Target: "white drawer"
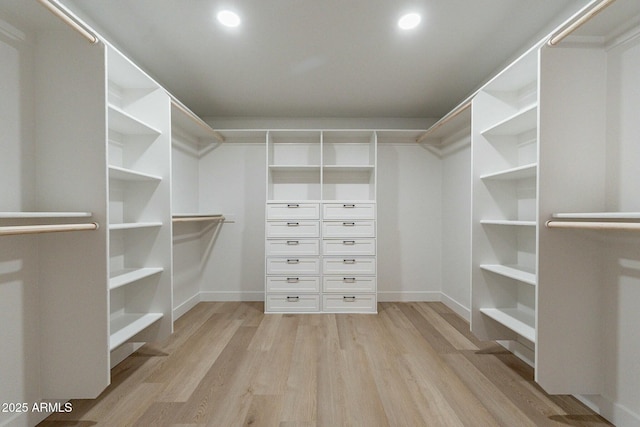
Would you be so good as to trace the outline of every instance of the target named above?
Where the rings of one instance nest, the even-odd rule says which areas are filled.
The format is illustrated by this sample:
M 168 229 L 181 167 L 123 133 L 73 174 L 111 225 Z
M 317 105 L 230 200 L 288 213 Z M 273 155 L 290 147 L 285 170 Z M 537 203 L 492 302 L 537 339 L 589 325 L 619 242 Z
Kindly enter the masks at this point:
M 266 286 L 267 292 L 287 292 L 310 293 L 317 293 L 320 289 L 320 281 L 319 277 L 307 277 L 303 276 L 295 277 L 279 277 L 268 276 L 266 282 Z
M 271 221 L 266 223 L 267 234 L 266 232 L 268 238 L 315 238 L 319 237 L 319 221 L 304 221 L 292 220 L 290 221 Z
M 292 294 L 280 295 L 267 295 L 266 300 L 266 312 L 316 312 L 320 311 L 320 302 L 319 295 L 310 295 L 290 293 Z
M 266 240 L 266 256 L 306 255 L 319 255 L 319 241 L 316 239 L 288 239 L 284 240 Z
M 370 238 L 375 237 L 375 222 L 372 220 L 358 220 L 354 221 L 348 220 L 343 221 L 327 221 L 323 222 L 323 237 L 326 238 L 349 238 L 347 237 L 356 238 L 360 237 L 363 238 Z
M 375 219 L 375 204 L 359 203 L 332 203 L 323 205 L 323 220 L 358 219 Z
M 337 292 L 341 293 L 348 292 L 375 292 L 376 286 L 376 277 L 358 276 L 323 276 L 323 292 Z
M 369 312 L 374 313 L 377 311 L 375 294 L 337 294 L 333 295 L 323 295 L 323 311 L 328 312 Z
M 339 257 L 337 258 L 323 258 L 323 270 L 324 274 L 343 274 L 347 276 L 368 275 L 375 275 L 376 271 L 376 257 Z
M 307 220 L 319 220 L 319 204 L 303 203 L 280 203 L 278 204 L 267 204 L 267 219 L 270 220 L 294 219 Z
M 319 258 L 287 257 L 285 258 L 267 258 L 266 265 L 267 263 L 267 274 L 272 275 L 283 275 L 292 277 L 299 274 L 306 275 L 320 275 L 320 265 Z
M 375 239 L 339 239 L 335 240 L 323 240 L 323 255 L 352 255 L 357 256 L 376 255 L 376 243 Z

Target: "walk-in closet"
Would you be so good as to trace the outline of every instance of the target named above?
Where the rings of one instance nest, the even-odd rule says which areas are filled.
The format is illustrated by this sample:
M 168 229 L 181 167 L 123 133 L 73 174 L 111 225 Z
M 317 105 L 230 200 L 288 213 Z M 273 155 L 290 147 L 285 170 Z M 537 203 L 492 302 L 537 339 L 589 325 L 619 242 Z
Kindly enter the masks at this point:
M 491 1 L 459 6 L 440 0 L 409 2 L 247 2 L 143 0 L 0 0 L 0 413 L 0 426 L 106 425 L 315 426 L 523 425 L 640 426 L 640 342 L 638 304 L 640 297 L 640 2 L 632 0 Z

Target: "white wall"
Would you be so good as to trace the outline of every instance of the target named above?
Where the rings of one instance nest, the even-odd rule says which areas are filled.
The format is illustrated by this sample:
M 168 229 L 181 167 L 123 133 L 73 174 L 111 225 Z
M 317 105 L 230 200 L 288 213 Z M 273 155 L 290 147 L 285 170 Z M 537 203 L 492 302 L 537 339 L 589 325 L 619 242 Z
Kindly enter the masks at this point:
M 446 304 L 469 321 L 471 302 L 470 303 L 471 229 L 471 151 L 469 141 L 469 135 L 452 144 L 464 144 L 453 151 L 446 154 L 442 160 L 442 214 L 443 218 L 442 231 L 442 286 L 443 300 Z
M 404 144 L 384 143 L 378 145 L 378 219 L 377 223 L 378 239 L 378 297 L 380 301 L 407 301 L 416 300 L 439 301 L 441 286 L 441 235 L 442 228 L 441 195 L 441 161 L 433 154 L 417 144 Z

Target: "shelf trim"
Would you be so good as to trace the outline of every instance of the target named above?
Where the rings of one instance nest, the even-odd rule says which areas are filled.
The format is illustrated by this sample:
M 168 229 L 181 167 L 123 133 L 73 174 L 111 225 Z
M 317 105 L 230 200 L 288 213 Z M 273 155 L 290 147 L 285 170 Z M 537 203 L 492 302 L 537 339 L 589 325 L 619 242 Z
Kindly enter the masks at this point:
M 535 328 L 525 321 L 522 317 L 527 316 L 528 315 L 516 309 L 486 308 L 481 308 L 479 311 L 488 317 L 501 324 L 521 336 L 534 343 L 536 342 L 536 332 Z

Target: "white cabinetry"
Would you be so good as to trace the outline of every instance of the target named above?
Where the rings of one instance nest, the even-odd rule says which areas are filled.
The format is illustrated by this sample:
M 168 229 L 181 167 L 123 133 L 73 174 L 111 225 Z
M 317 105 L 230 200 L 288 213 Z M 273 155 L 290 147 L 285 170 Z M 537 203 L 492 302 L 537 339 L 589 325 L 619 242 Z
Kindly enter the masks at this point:
M 376 215 L 375 192 L 376 136 L 374 132 L 354 131 L 270 131 L 267 136 L 267 149 L 266 264 L 266 284 L 265 311 L 272 312 L 376 312 Z
M 107 48 L 107 105 L 109 184 L 110 327 L 109 348 L 113 350 L 129 340 L 146 341 L 162 339 L 172 332 L 170 177 L 170 103 L 166 92 L 117 51 Z

